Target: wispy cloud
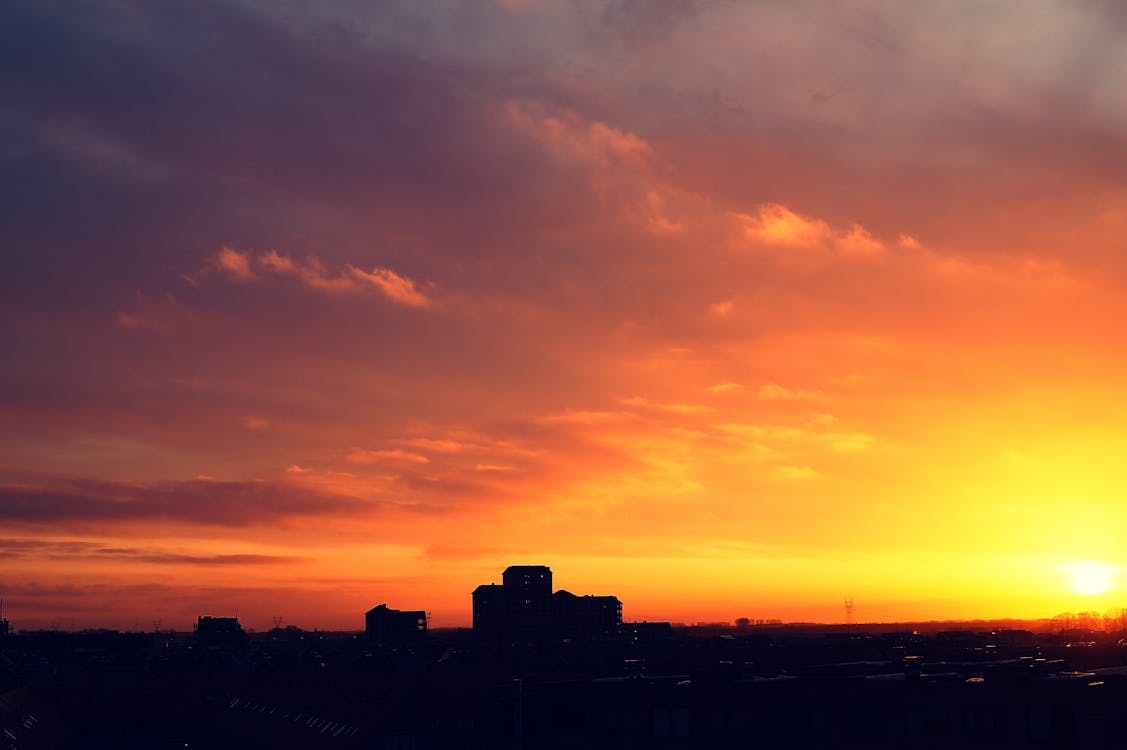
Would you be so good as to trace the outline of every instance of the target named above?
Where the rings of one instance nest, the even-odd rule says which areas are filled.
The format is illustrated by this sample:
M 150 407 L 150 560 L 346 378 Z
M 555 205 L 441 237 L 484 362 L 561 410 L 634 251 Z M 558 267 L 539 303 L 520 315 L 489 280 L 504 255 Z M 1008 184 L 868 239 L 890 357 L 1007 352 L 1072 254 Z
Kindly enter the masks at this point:
M 218 252 L 213 259 L 215 267 L 232 279 L 240 281 L 249 281 L 255 279 L 256 275 L 251 267 L 252 259 L 249 253 L 243 252 L 224 246 Z
M 719 318 L 724 318 L 730 316 L 734 310 L 735 304 L 732 300 L 724 300 L 724 301 L 713 303 L 709 305 L 708 310 L 709 314 Z
M 131 547 L 111 546 L 104 542 L 79 539 L 0 538 L 0 558 L 23 559 L 77 560 L 90 562 L 105 561 L 115 562 L 120 561 L 168 565 L 239 566 L 281 565 L 307 562 L 310 558 L 251 553 L 217 554 L 202 554 L 147 547 Z
M 351 463 L 366 464 L 385 462 L 402 462 L 422 464 L 429 463 L 429 459 L 424 455 L 396 448 L 378 450 L 357 448 L 352 450 L 346 455 L 346 459 Z
M 751 237 L 770 245 L 813 246 L 826 241 L 832 237 L 833 233 L 828 224 L 821 220 L 803 217 L 781 204 L 770 203 L 760 206 L 756 216 L 741 216 L 745 223 L 745 231 Z
M 378 502 L 315 491 L 306 486 L 280 482 L 261 481 L 241 482 L 201 480 L 142 483 L 74 479 L 38 485 L 0 485 L 0 519 L 15 524 L 67 526 L 71 524 L 90 522 L 127 523 L 160 520 L 178 523 L 238 527 L 306 516 L 343 515 L 369 515 L 381 509 Z
M 825 395 L 823 391 L 815 389 L 793 388 L 785 387 L 776 383 L 767 383 L 759 388 L 758 393 L 758 398 L 766 400 L 789 400 L 808 401 L 818 399 Z
M 268 277 L 293 277 L 309 287 L 327 293 L 360 293 L 366 291 L 374 291 L 392 302 L 413 308 L 428 308 L 433 306 L 433 300 L 416 285 L 415 281 L 388 268 L 373 267 L 369 272 L 347 263 L 339 273 L 333 275 L 318 258 L 312 255 L 299 262 L 272 249 L 256 254 L 223 247 L 212 260 L 214 267 L 233 280 L 245 282 Z
M 367 272 L 349 265 L 345 271 L 360 285 L 366 284 L 376 289 L 389 299 L 409 307 L 428 308 L 433 304 L 431 299 L 420 291 L 413 280 L 402 276 L 389 269 L 375 267 Z

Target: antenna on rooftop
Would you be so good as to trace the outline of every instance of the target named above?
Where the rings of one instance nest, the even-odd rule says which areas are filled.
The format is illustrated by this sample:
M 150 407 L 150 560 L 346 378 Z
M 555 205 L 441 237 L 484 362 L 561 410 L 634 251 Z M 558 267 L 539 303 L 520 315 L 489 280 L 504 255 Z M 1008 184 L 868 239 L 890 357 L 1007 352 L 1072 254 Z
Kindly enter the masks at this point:
M 854 601 L 853 597 L 852 596 L 844 598 L 844 606 L 847 626 L 852 626 L 854 621 L 853 615 Z

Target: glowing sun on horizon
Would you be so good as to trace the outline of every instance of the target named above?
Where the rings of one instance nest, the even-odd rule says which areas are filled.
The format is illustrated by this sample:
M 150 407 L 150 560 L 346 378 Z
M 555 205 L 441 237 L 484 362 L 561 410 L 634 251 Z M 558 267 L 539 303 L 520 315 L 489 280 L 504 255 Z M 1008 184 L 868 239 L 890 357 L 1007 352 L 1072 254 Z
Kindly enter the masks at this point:
M 1065 566 L 1069 579 L 1069 586 L 1074 592 L 1084 595 L 1096 595 L 1106 593 L 1115 585 L 1115 569 L 1111 566 L 1096 562 L 1076 562 Z

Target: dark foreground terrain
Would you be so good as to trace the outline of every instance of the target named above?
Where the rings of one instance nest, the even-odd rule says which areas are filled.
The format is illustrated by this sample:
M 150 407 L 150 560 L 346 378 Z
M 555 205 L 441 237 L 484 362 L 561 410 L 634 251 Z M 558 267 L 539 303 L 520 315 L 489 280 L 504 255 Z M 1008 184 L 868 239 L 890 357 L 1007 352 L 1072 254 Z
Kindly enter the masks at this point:
M 448 631 L 402 643 L 374 643 L 357 634 L 308 633 L 292 628 L 254 635 L 239 643 L 206 646 L 190 635 L 121 633 L 25 633 L 0 639 L 0 748 L 383 748 L 495 748 L 990 747 L 1007 746 L 1062 747 L 1127 745 L 1127 650 L 1118 633 L 1080 632 L 1036 635 L 1022 630 L 867 633 L 829 633 L 785 628 L 698 632 L 682 630 L 641 643 L 629 638 L 523 644 L 499 651 L 475 649 L 468 631 Z

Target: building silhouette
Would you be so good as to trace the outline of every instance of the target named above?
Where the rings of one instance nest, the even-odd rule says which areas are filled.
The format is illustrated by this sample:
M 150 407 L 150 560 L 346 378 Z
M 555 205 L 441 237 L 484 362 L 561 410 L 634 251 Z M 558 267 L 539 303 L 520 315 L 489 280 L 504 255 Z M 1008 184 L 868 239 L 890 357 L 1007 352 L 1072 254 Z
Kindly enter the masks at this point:
M 209 646 L 235 646 L 244 644 L 246 640 L 246 635 L 241 626 L 237 617 L 225 617 L 199 616 L 197 622 L 195 633 L 196 640 L 199 644 Z
M 390 608 L 385 604 L 381 603 L 365 613 L 365 632 L 369 639 L 381 642 L 391 642 L 405 640 L 427 634 L 428 625 L 426 612 L 421 610 L 413 611 L 402 611 Z
M 516 643 L 572 638 L 587 639 L 617 635 L 622 623 L 622 604 L 615 596 L 576 595 L 564 590 L 552 592 L 552 572 L 548 566 L 511 566 L 502 573 L 502 584 L 484 584 L 473 590 L 473 635 L 478 644 L 503 648 Z
M 623 623 L 621 634 L 627 642 L 635 644 L 649 643 L 671 639 L 673 635 L 672 626 L 668 621 L 640 621 Z

